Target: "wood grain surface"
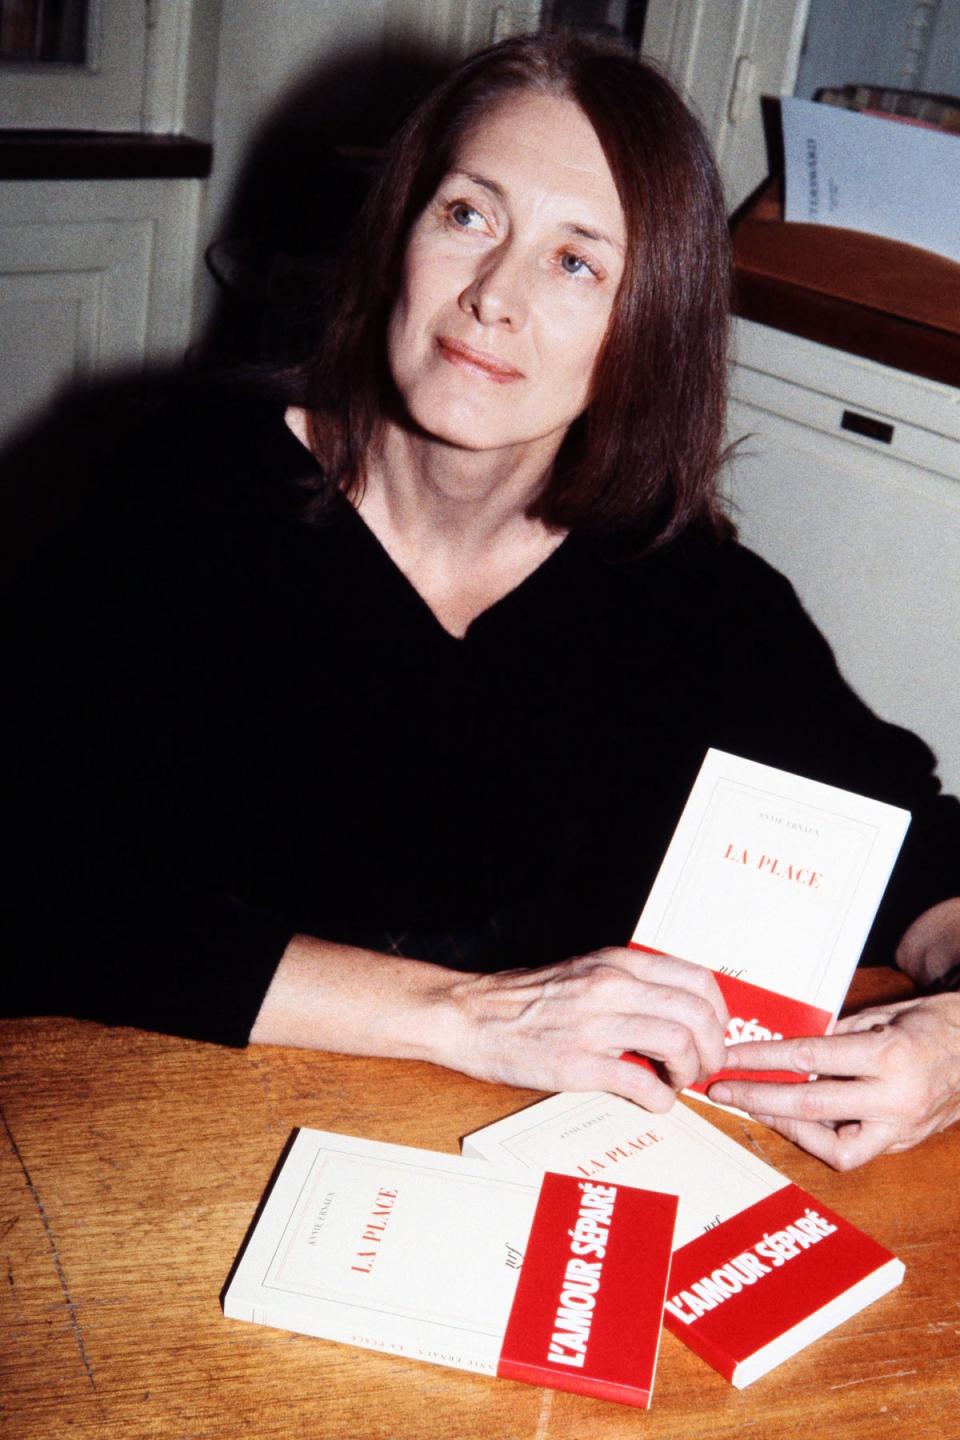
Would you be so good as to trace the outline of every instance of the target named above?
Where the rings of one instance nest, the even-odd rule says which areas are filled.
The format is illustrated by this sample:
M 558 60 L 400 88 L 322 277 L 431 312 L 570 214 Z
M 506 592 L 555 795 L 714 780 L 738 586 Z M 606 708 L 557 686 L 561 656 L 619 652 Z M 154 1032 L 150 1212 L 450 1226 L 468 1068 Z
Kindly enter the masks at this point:
M 784 222 L 780 181 L 775 179 L 746 206 L 735 222 L 733 232 L 735 270 L 734 309 L 740 317 L 923 377 L 956 387 L 960 373 L 960 264 L 919 248 L 869 234 L 824 225 Z
M 668 1333 L 664 1335 L 653 1406 L 650 1412 L 467 1374 L 223 1319 L 220 1295 L 284 1143 L 299 1124 L 455 1152 L 461 1135 L 539 1098 L 533 1093 L 487 1085 L 426 1065 L 257 1048 L 241 1052 L 63 1019 L 0 1023 L 2 1310 L 0 1317 L 0 1435 L 11 1440 L 141 1440 L 236 1440 L 240 1437 L 375 1440 L 494 1437 L 498 1440 L 550 1440 L 585 1435 L 597 1440 L 637 1433 L 651 1440 L 817 1440 L 821 1437 L 949 1437 L 960 1434 L 960 1263 L 956 1238 L 960 1129 L 848 1175 L 837 1174 L 757 1124 L 724 1114 L 721 1127 L 898 1253 L 908 1266 L 904 1285 L 745 1391 L 737 1392 Z M 890 994 L 902 981 L 869 973 L 859 980 L 861 995 Z

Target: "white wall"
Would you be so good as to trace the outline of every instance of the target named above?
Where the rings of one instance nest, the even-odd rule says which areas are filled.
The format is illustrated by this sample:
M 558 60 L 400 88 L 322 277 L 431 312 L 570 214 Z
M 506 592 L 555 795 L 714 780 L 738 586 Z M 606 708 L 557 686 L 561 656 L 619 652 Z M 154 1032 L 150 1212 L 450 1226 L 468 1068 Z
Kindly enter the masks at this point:
M 256 133 L 280 103 L 324 62 L 332 63 L 360 49 L 378 52 L 382 45 L 386 0 L 222 0 L 213 128 L 214 166 L 208 183 L 202 228 L 204 246 L 220 235 L 244 158 Z M 212 296 L 211 282 L 204 281 L 200 303 L 200 320 L 208 314 Z
M 808 25 L 797 79 L 796 94 L 809 99 L 819 87 L 859 83 L 951 93 L 960 90 L 960 0 L 937 0 L 936 4 L 918 5 L 899 0 L 811 0 Z

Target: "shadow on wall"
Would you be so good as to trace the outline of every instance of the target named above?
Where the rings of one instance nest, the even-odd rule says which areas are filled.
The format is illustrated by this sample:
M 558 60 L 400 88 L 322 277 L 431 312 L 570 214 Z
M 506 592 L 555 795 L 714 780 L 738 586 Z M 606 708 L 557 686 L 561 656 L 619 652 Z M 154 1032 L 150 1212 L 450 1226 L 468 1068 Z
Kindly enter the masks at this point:
M 156 433 L 157 416 L 186 402 L 205 372 L 254 371 L 245 378 L 289 403 L 300 399 L 295 373 L 285 370 L 313 353 L 322 336 L 325 300 L 334 266 L 375 170 L 385 142 L 408 109 L 442 76 L 446 67 L 437 57 L 420 49 L 357 53 L 318 68 L 282 100 L 260 128 L 241 171 L 221 237 L 212 246 L 206 262 L 219 281 L 219 299 L 207 331 L 182 364 L 144 371 L 137 368 L 68 383 L 4 440 L 0 454 L 0 589 L 29 567 L 33 557 L 97 504 L 110 504 L 117 455 L 133 454 L 142 434 Z
M 283 98 L 259 128 L 241 171 L 221 231 L 208 250 L 205 262 L 219 289 L 210 323 L 192 355 L 193 363 L 203 369 L 258 362 L 291 363 L 307 357 L 322 334 L 325 306 L 334 265 L 376 170 L 385 142 L 409 110 L 449 68 L 442 58 L 424 48 L 360 49 L 320 65 Z

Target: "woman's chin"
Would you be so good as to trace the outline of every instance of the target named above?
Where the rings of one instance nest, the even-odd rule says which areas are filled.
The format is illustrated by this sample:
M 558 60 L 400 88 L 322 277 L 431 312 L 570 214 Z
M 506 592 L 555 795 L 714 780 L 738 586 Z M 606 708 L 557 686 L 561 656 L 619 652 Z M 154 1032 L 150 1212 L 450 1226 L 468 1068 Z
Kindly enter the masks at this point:
M 503 405 L 468 404 L 432 401 L 428 404 L 409 404 L 406 411 L 408 427 L 412 433 L 423 439 L 454 450 L 481 455 L 509 451 L 514 451 L 519 461 L 542 451 L 548 464 L 569 427 L 565 422 L 544 430 L 534 424 L 524 425 L 523 416 Z

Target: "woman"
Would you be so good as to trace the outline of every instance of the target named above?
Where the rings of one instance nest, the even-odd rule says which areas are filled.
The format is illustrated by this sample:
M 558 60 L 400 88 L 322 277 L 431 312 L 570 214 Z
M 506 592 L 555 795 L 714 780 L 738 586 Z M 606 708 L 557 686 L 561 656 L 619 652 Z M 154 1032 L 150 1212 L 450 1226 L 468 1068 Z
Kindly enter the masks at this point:
M 909 805 L 915 835 L 875 937 L 880 952 L 914 918 L 900 955 L 915 972 L 960 955 L 955 881 L 960 842 L 957 805 L 938 798 L 924 746 L 872 717 L 847 689 L 785 582 L 735 545 L 714 491 L 721 443 L 728 262 L 720 186 L 698 127 L 662 79 L 627 57 L 578 40 L 513 40 L 463 65 L 407 122 L 366 212 L 308 407 L 280 418 L 264 399 L 205 394 L 124 441 L 135 474 L 57 557 L 56 578 L 30 596 L 56 640 L 21 656 L 30 701 L 6 753 L 44 755 L 43 798 L 14 775 L 25 842 L 13 874 L 11 909 L 46 920 L 29 964 L 63 1009 L 205 1037 L 428 1059 L 486 1078 L 544 1089 L 607 1089 L 662 1110 L 678 1088 L 742 1057 L 723 1048 L 724 1005 L 708 971 L 622 949 L 704 750 L 712 744 Z M 960 1107 L 960 999 L 938 995 L 856 1019 L 849 1033 L 790 1051 L 786 1063 L 854 1079 L 797 1087 L 731 1085 L 731 1094 L 834 1164 L 853 1164 L 951 1122 Z M 750 1048 L 750 1065 L 784 1066 L 777 1046 Z M 660 1061 L 658 1076 L 620 1058 L 634 1050 Z

